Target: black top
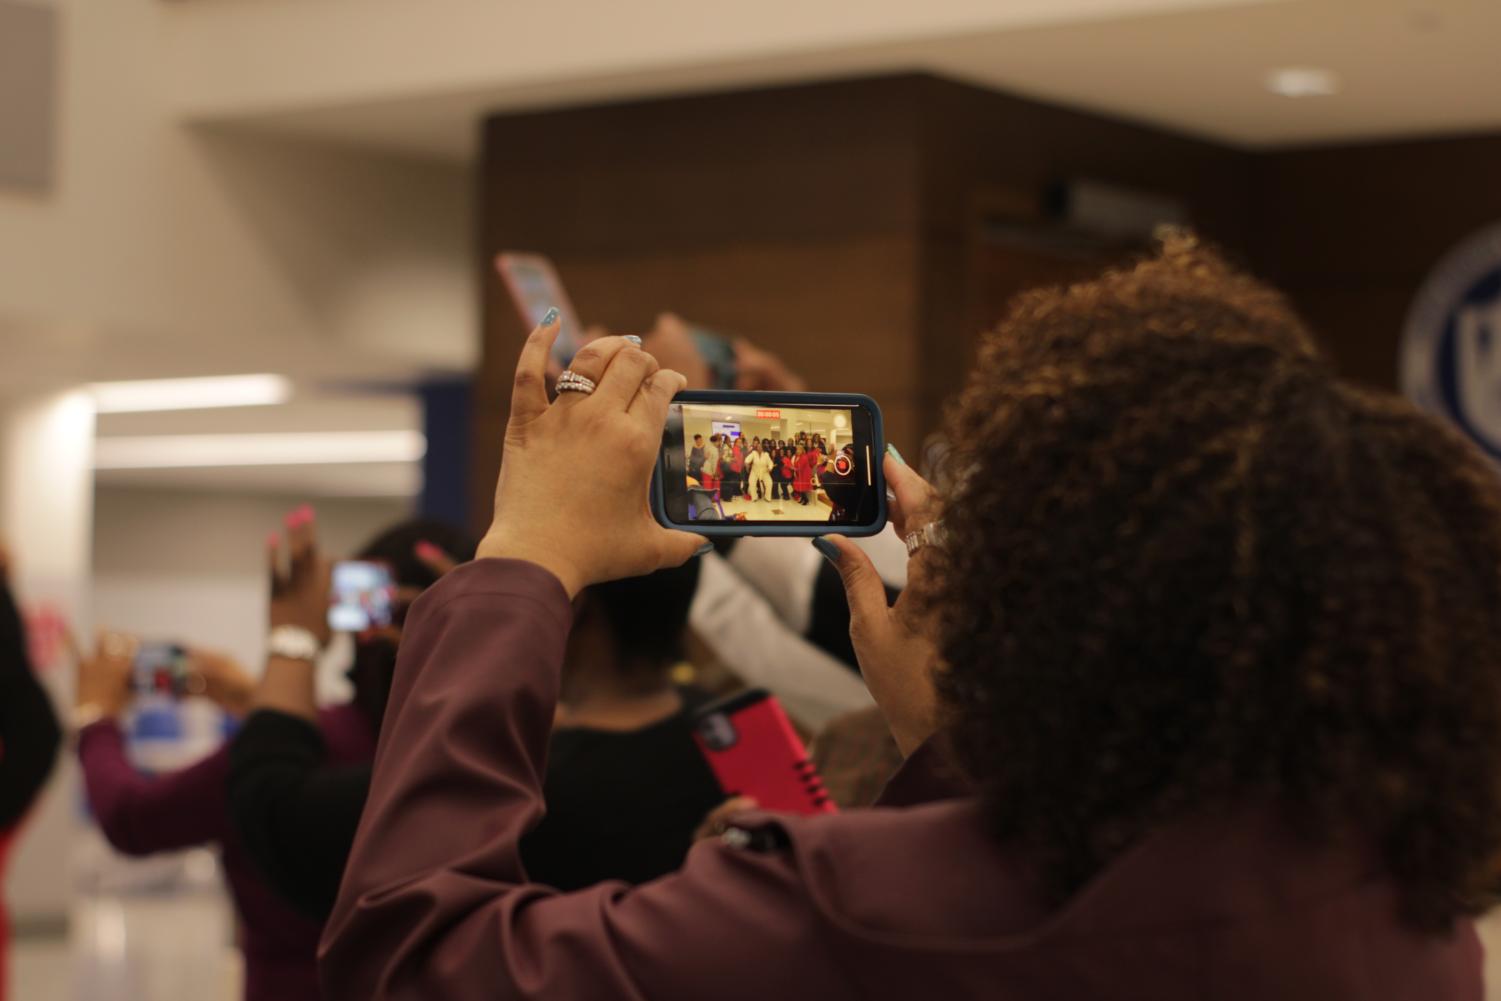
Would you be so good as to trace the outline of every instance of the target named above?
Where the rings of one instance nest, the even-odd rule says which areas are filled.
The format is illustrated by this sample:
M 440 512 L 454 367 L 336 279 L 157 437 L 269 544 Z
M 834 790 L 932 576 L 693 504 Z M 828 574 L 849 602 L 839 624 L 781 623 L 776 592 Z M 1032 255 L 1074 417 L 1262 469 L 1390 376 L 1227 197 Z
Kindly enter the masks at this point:
M 530 879 L 564 890 L 580 889 L 608 879 L 642 883 L 678 870 L 687 854 L 695 828 L 725 797 L 692 738 L 691 712 L 703 699 L 686 692 L 681 712 L 641 730 L 623 732 L 571 727 L 555 731 L 550 741 L 544 791 L 547 815 L 521 842 L 522 859 Z
M 8 586 L 0 581 L 0 831 L 9 829 L 21 819 L 44 784 L 54 764 L 61 739 L 61 731 L 51 700 L 32 672 L 21 618 Z
M 248 855 L 271 886 L 297 909 L 321 921 L 331 912 L 369 788 L 372 771 L 370 764 L 327 765 L 324 740 L 317 726 L 299 717 L 270 709 L 251 713 L 231 747 L 228 786 L 229 815 Z
M 633 733 L 563 728 L 551 737 L 545 788 L 548 816 L 521 842 L 523 862 L 531 879 L 563 889 L 578 888 L 609 879 L 643 882 L 676 870 L 684 859 L 695 828 L 724 797 L 692 738 L 691 710 L 703 700 L 685 691 L 681 713 Z M 324 744 L 317 727 L 301 718 L 267 709 L 251 714 L 232 747 L 229 786 L 230 814 L 246 850 L 271 885 L 299 910 L 324 920 L 332 909 L 370 785 L 370 765 L 330 766 L 324 764 Z

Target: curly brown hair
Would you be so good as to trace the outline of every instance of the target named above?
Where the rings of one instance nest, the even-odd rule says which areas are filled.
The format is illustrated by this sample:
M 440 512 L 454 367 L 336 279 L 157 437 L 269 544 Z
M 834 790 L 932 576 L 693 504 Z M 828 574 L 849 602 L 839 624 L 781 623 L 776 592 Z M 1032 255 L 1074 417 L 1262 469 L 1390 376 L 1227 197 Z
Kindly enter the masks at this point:
M 1261 799 L 1278 804 L 1297 829 L 1318 840 L 1359 837 L 1378 850 L 1398 889 L 1405 919 L 1434 932 L 1485 906 L 1501 839 L 1501 491 L 1495 470 L 1459 435 L 1400 400 L 1339 382 L 1283 299 L 1185 237 L 1173 237 L 1158 256 L 1083 285 L 1022 295 L 1003 324 L 984 339 L 977 367 L 950 417 L 954 469 L 964 471 L 943 509 L 950 543 L 939 551 L 927 596 L 936 612 L 945 667 L 938 680 L 960 758 L 982 786 L 992 826 L 1037 853 L 1060 897 L 1071 892 L 1147 831 L 1177 817 Z

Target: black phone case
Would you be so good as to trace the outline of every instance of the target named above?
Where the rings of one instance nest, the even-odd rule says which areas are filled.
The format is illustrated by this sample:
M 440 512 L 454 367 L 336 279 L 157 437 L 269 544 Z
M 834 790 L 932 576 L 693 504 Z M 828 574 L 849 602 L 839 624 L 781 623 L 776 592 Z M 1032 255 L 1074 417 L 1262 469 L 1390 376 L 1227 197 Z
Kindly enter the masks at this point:
M 774 402 L 796 407 L 803 404 L 862 407 L 871 413 L 872 458 L 872 482 L 877 502 L 877 515 L 874 522 L 865 526 L 827 523 L 775 524 L 740 522 L 694 522 L 685 524 L 673 522 L 668 516 L 663 481 L 661 448 L 651 487 L 651 507 L 655 519 L 665 527 L 710 537 L 815 537 L 832 534 L 854 537 L 876 536 L 886 528 L 888 513 L 883 465 L 885 446 L 882 414 L 875 400 L 863 394 L 833 393 L 792 393 L 694 390 L 681 392 L 673 398 L 673 403 L 720 403 L 752 406 Z

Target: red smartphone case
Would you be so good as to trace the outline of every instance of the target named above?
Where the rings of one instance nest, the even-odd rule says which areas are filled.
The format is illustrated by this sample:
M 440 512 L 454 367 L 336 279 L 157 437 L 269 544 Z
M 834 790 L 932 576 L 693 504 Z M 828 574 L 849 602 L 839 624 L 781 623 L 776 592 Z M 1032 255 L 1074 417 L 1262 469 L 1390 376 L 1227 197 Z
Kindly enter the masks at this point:
M 703 707 L 695 715 L 694 737 L 726 796 L 752 796 L 764 810 L 808 815 L 838 812 L 801 741 L 777 700 L 765 690 L 751 689 Z

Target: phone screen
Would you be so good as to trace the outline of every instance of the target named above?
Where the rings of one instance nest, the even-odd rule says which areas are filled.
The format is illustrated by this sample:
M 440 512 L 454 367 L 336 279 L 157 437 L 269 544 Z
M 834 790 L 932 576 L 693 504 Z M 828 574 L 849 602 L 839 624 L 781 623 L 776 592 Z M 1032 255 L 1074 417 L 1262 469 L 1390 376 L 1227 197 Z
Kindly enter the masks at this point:
M 358 632 L 391 624 L 396 596 L 395 584 L 389 568 L 383 563 L 356 561 L 343 561 L 335 564 L 333 571 L 328 620 L 331 630 L 347 632 Z
M 872 400 L 860 396 L 700 392 L 681 394 L 670 406 L 658 468 L 659 521 L 711 534 L 821 534 L 824 530 L 869 535 L 885 524 L 884 483 L 880 469 L 881 450 L 879 414 Z
M 182 695 L 185 689 L 188 669 L 186 648 L 176 643 L 153 642 L 141 644 L 136 651 L 133 663 L 133 686 L 139 694 L 158 693 L 176 697 Z

